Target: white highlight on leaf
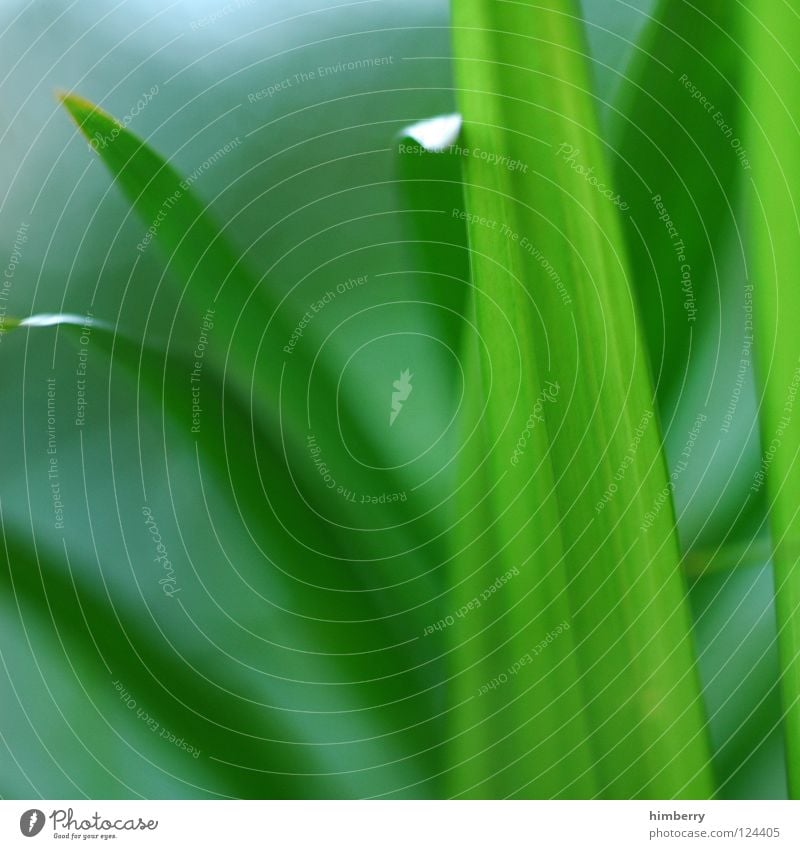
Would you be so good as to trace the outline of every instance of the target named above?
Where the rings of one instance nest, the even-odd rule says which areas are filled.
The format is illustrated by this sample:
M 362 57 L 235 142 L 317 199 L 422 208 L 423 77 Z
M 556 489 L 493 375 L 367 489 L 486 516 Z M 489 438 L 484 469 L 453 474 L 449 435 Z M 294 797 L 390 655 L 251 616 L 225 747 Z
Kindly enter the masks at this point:
M 100 327 L 108 330 L 112 329 L 110 325 L 90 316 L 76 314 L 62 313 L 40 313 L 22 319 L 18 322 L 20 327 L 48 327 L 60 325 L 65 325 L 83 327 Z
M 406 127 L 403 131 L 403 135 L 413 138 L 419 145 L 432 152 L 441 152 L 454 144 L 459 136 L 462 125 L 462 118 L 460 114 L 454 113 L 425 120 Z

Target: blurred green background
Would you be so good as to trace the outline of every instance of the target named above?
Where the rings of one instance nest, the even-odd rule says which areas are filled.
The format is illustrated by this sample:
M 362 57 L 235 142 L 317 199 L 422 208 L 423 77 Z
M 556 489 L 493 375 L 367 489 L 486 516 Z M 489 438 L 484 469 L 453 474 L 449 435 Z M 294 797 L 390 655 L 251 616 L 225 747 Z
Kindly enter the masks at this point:
M 423 632 L 449 612 L 443 566 L 446 541 L 429 528 L 448 527 L 460 441 L 453 420 L 461 404 L 463 376 L 457 355 L 467 291 L 463 225 L 447 214 L 460 203 L 458 184 L 403 184 L 432 166 L 422 157 L 409 161 L 396 151 L 404 127 L 455 110 L 446 2 L 6 2 L 1 12 L 0 207 L 3 258 L 15 256 L 15 233 L 27 226 L 11 283 L 7 314 L 90 313 L 139 347 L 190 360 L 203 329 L 155 242 L 139 250 L 146 229 L 53 97 L 57 89 L 75 91 L 123 120 L 182 174 L 199 173 L 193 190 L 208 204 L 260 284 L 285 296 L 278 311 L 283 326 L 294 327 L 313 303 L 350 278 L 367 281 L 337 295 L 314 318 L 299 345 L 324 357 L 339 378 L 340 408 L 356 405 L 362 426 L 378 436 L 377 456 L 311 392 L 302 446 L 313 435 L 338 485 L 361 494 L 403 493 L 398 507 L 357 503 L 350 512 L 354 530 L 333 526 L 317 514 L 342 506 L 342 495 L 316 487 L 319 503 L 308 504 L 281 459 L 285 446 L 254 431 L 232 399 L 224 400 L 209 372 L 202 389 L 202 436 L 192 434 L 190 384 L 184 379 L 184 420 L 164 414 L 173 368 L 180 386 L 183 366 L 111 356 L 97 329 L 86 344 L 66 328 L 22 330 L 0 336 L 3 452 L 0 503 L 7 566 L 0 593 L 0 793 L 3 797 L 435 797 L 445 794 L 448 658 L 444 637 Z M 700 115 L 684 104 L 680 129 L 697 143 L 681 151 L 695 180 L 671 205 L 691 208 L 700 183 L 705 206 L 694 211 L 714 228 L 705 245 L 694 245 L 698 319 L 690 328 L 656 281 L 644 312 L 668 460 L 674 465 L 701 408 L 709 418 L 676 485 L 678 523 L 689 571 L 701 571 L 717 549 L 737 567 L 690 579 L 697 653 L 720 797 L 782 797 L 786 794 L 771 576 L 763 505 L 745 495 L 759 461 L 756 394 L 751 367 L 740 375 L 746 277 L 740 239 L 744 178 L 733 151 L 720 155 L 718 138 L 705 136 Z M 587 0 L 582 7 L 600 126 L 624 163 L 658 170 L 657 155 L 629 135 L 620 139 L 620 104 L 638 114 L 650 107 L 627 75 L 654 4 Z M 285 369 L 275 379 L 299 410 L 308 381 L 282 332 L 267 323 L 263 343 L 256 353 Z M 696 68 L 706 89 L 716 92 L 736 122 L 738 45 L 716 58 L 716 69 Z M 405 368 L 414 374 L 414 402 L 388 428 L 392 384 Z M 150 509 L 175 574 L 176 595 L 168 596 L 143 506 Z M 86 424 L 76 425 L 81 347 L 86 348 Z M 629 180 L 631 203 L 644 217 L 652 211 Z M 48 431 L 48 378 L 55 380 L 53 431 Z M 161 384 L 160 398 L 141 388 L 144 371 Z M 55 479 L 63 503 L 63 528 L 52 505 Z M 228 475 L 213 472 L 214 452 L 229 459 Z M 223 352 L 229 341 L 209 330 L 209 345 Z M 691 32 L 693 51 L 702 48 L 703 29 Z M 663 138 L 680 139 L 666 117 Z M 735 415 L 721 424 L 735 394 Z

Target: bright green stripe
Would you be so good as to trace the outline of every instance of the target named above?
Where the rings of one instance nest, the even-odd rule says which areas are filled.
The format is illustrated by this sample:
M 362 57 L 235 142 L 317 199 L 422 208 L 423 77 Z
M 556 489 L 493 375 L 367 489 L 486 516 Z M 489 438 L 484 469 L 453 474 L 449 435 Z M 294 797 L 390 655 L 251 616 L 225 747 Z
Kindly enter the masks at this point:
M 753 167 L 749 198 L 754 235 L 752 249 L 757 364 L 764 390 L 762 413 L 762 464 L 753 482 L 753 488 L 767 487 L 773 537 L 777 608 L 790 791 L 795 799 L 800 795 L 800 505 L 800 338 L 796 324 L 800 310 L 800 291 L 797 281 L 800 258 L 800 76 L 797 47 L 800 42 L 800 4 L 780 1 L 772 3 L 749 3 L 750 52 L 748 105 L 752 111 L 747 142 L 752 154 Z
M 663 509 L 649 530 L 640 530 L 642 517 L 667 482 L 657 423 L 652 417 L 637 434 L 638 423 L 652 415 L 652 391 L 629 283 L 616 205 L 567 162 L 569 144 L 602 185 L 611 186 L 588 92 L 583 46 L 571 3 L 502 3 L 468 0 L 456 4 L 454 39 L 460 105 L 466 121 L 463 137 L 467 209 L 479 219 L 469 225 L 477 321 L 491 354 L 482 364 L 483 384 L 474 390 L 488 392 L 489 369 L 495 376 L 485 423 L 487 439 L 498 444 L 488 457 L 498 535 L 507 546 L 472 586 L 478 589 L 511 565 L 524 572 L 502 603 L 525 599 L 509 616 L 510 644 L 483 664 L 489 677 L 509 666 L 567 617 L 569 628 L 499 694 L 507 702 L 520 693 L 522 698 L 500 721 L 518 734 L 515 749 L 537 753 L 520 762 L 516 776 L 488 778 L 478 792 L 532 796 L 701 797 L 711 794 L 707 747 L 672 511 Z M 544 402 L 544 421 L 529 429 L 526 447 L 516 467 L 509 460 L 549 379 L 561 387 L 554 402 Z M 616 492 L 599 512 L 595 507 L 622 468 Z M 510 158 L 493 164 L 475 150 Z M 494 760 L 497 768 L 507 764 L 503 753 Z M 520 729 L 520 716 L 536 718 Z M 465 646 L 463 666 L 474 658 Z

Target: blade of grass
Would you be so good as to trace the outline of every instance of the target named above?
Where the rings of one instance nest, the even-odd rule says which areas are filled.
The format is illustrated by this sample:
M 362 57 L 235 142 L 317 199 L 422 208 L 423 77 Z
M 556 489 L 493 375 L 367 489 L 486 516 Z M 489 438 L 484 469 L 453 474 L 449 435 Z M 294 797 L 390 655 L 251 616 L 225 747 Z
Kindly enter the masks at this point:
M 660 0 L 622 80 L 610 126 L 614 186 L 630 209 L 621 218 L 645 336 L 648 343 L 662 409 L 668 409 L 700 357 L 697 337 L 704 332 L 716 334 L 721 288 L 737 283 L 721 279 L 721 251 L 737 224 L 735 214 L 742 165 L 721 124 L 739 126 L 741 63 L 738 44 L 741 33 L 740 4 L 717 0 L 697 6 L 683 0 Z
M 204 478 L 199 484 L 208 499 L 215 490 L 236 507 L 236 515 L 244 519 L 255 547 L 248 556 L 268 568 L 268 598 L 294 598 L 291 612 L 240 600 L 236 604 L 238 622 L 252 616 L 251 629 L 268 637 L 262 658 L 273 657 L 267 668 L 283 668 L 287 653 L 278 650 L 278 644 L 303 650 L 302 676 L 310 681 L 314 667 L 320 681 L 359 682 L 357 686 L 342 686 L 337 694 L 342 713 L 325 718 L 325 739 L 376 740 L 376 752 L 403 740 L 396 766 L 385 769 L 388 777 L 394 769 L 397 788 L 411 785 L 414 795 L 428 785 L 422 763 L 434 758 L 431 751 L 439 739 L 436 688 L 430 686 L 439 664 L 424 640 L 408 640 L 408 629 L 419 635 L 431 617 L 421 610 L 397 616 L 396 604 L 403 600 L 403 591 L 396 592 L 394 601 L 377 587 L 397 580 L 388 569 L 356 570 L 339 575 L 333 596 L 329 562 L 298 547 L 266 507 L 261 481 L 250 473 L 256 462 L 271 470 L 270 488 L 289 493 L 292 487 L 267 439 L 258 439 L 258 455 L 252 443 L 237 431 L 249 414 L 233 391 L 224 396 L 211 365 L 203 373 L 208 398 L 217 401 L 205 403 L 202 428 L 192 437 Z M 173 439 L 186 445 L 192 419 L 185 384 L 193 364 L 178 355 L 138 344 L 103 323 L 92 321 L 92 344 L 107 353 L 111 361 L 136 378 L 143 393 L 141 408 L 145 414 L 159 404 L 173 428 L 164 426 L 163 443 L 169 447 Z M 76 336 L 89 319 L 79 316 L 33 316 L 14 323 L 19 327 L 52 327 L 57 324 Z M 331 534 L 332 547 L 346 556 L 350 544 L 346 534 L 329 530 L 300 514 L 293 533 Z M 371 788 L 378 793 L 377 769 L 368 785 L 343 777 L 340 788 L 321 780 L 319 794 L 368 795 Z M 282 682 L 266 680 L 265 689 L 276 703 L 286 698 Z M 354 741 L 348 755 L 356 764 L 371 747 Z M 129 397 L 128 380 L 119 381 L 111 370 L 110 384 Z M 288 565 L 301 562 L 302 594 Z M 303 714 L 306 701 L 295 697 L 299 714 Z M 302 743 L 309 743 L 321 733 L 314 729 Z M 307 763 L 303 769 L 319 769 L 321 764 Z
M 380 722 L 381 709 L 366 708 L 356 687 L 318 686 L 320 710 L 299 709 L 298 692 L 310 693 L 310 682 L 328 675 L 332 665 L 348 667 L 353 658 L 295 653 L 290 663 L 276 661 L 274 647 L 264 646 L 263 657 L 272 656 L 271 670 L 286 669 L 285 675 L 253 676 L 252 671 L 230 664 L 220 671 L 218 654 L 186 624 L 177 629 L 170 626 L 180 615 L 171 607 L 172 601 L 146 606 L 141 595 L 110 592 L 98 568 L 74 562 L 43 545 L 32 548 L 26 537 L 4 524 L 0 563 L 0 588 L 4 597 L 13 599 L 22 622 L 30 622 L 31 654 L 51 657 L 54 650 L 64 653 L 61 673 L 50 682 L 51 696 L 79 711 L 96 697 L 99 704 L 119 703 L 109 718 L 111 726 L 136 708 L 203 752 L 200 772 L 196 759 L 163 741 L 161 754 L 135 744 L 140 733 L 155 736 L 144 720 L 116 735 L 110 726 L 101 724 L 104 747 L 96 750 L 93 738 L 83 741 L 105 763 L 115 763 L 128 787 L 142 789 L 141 773 L 165 764 L 175 770 L 173 786 L 186 786 L 207 796 L 221 795 L 248 798 L 359 798 L 411 783 L 421 778 L 409 756 L 407 735 L 387 735 Z M 91 771 L 66 770 L 87 783 L 86 792 L 99 798 L 109 778 L 94 765 Z M 239 600 L 238 620 L 257 628 L 252 612 Z M 29 669 L 19 683 L 39 690 L 38 671 Z M 128 709 L 114 689 L 118 679 L 135 704 Z M 139 761 L 146 752 L 156 759 L 153 764 Z M 301 684 L 289 680 L 293 669 Z
M 796 283 L 800 254 L 800 122 L 800 69 L 797 58 L 797 46 L 800 41 L 800 9 L 796 3 L 781 2 L 765 4 L 747 3 L 749 41 L 748 84 L 749 125 L 748 146 L 752 150 L 753 173 L 749 192 L 752 230 L 751 278 L 754 282 L 757 364 L 763 392 L 761 424 L 762 462 L 750 489 L 756 492 L 767 486 L 773 544 L 778 631 L 789 787 L 792 798 L 800 798 L 800 511 L 797 504 L 800 491 L 800 415 L 797 398 L 800 388 L 800 340 L 796 325 L 800 309 L 800 290 Z
M 61 102 L 87 139 L 103 139 L 96 151 L 132 205 L 167 254 L 168 266 L 184 284 L 179 303 L 185 299 L 198 319 L 212 303 L 215 309 L 215 338 L 225 340 L 225 345 L 210 345 L 205 357 L 215 362 L 226 383 L 249 401 L 254 415 L 285 447 L 293 466 L 317 472 L 307 446 L 308 422 L 306 402 L 313 404 L 315 428 L 321 433 L 347 432 L 360 449 L 362 463 L 350 463 L 345 449 L 335 455 L 346 467 L 347 475 L 341 475 L 351 490 L 363 493 L 404 491 L 410 488 L 402 475 L 392 469 L 378 439 L 360 424 L 359 409 L 363 399 L 339 397 L 338 380 L 324 357 L 316 358 L 311 346 L 297 345 L 289 361 L 282 351 L 295 327 L 280 308 L 281 298 L 252 277 L 189 185 L 163 158 L 94 104 L 74 94 L 63 94 Z M 368 510 L 314 481 L 325 501 L 328 524 L 369 531 L 358 536 L 366 554 L 385 559 L 405 552 L 403 563 L 413 569 L 423 599 L 436 595 L 426 567 L 426 559 L 441 560 L 441 530 L 426 513 L 429 508 L 423 487 L 415 490 L 413 499 L 386 504 L 370 504 Z M 325 448 L 332 456 L 337 448 L 331 444 Z M 379 467 L 378 471 L 369 470 L 365 463 Z
M 702 797 L 712 794 L 708 752 L 672 511 L 662 511 L 649 529 L 642 529 L 642 515 L 667 483 L 647 366 L 631 294 L 615 204 L 596 184 L 611 185 L 595 127 L 578 24 L 571 2 L 501 3 L 467 0 L 454 4 L 455 64 L 466 148 L 480 153 L 463 157 L 477 324 L 490 353 L 481 360 L 481 378 L 470 389 L 488 394 L 484 423 L 489 450 L 486 460 L 497 535 L 506 545 L 476 573 L 461 559 L 453 583 L 467 575 L 474 597 L 509 568 L 520 572 L 503 607 L 484 606 L 450 630 L 454 653 L 462 670 L 480 664 L 487 681 L 506 673 L 508 684 L 466 702 L 460 713 L 459 768 L 453 772 L 453 792 L 476 795 L 651 797 Z M 471 639 L 488 626 L 499 632 L 490 655 L 471 645 Z M 573 166 L 575 150 L 597 181 Z M 483 738 L 491 722 L 493 747 Z M 511 673 L 525 656 L 533 661 Z M 513 765 L 503 754 L 515 750 Z M 534 646 L 547 644 L 540 658 Z
M 740 143 L 744 130 L 742 97 L 746 58 L 742 48 L 744 7 L 719 0 L 701 4 L 663 0 L 657 4 L 623 78 L 615 109 L 608 110 L 615 182 L 631 208 L 622 222 L 657 381 L 657 398 L 665 422 L 665 452 L 672 469 L 687 467 L 687 430 L 701 411 L 708 419 L 691 448 L 688 467 L 674 484 L 684 554 L 683 566 L 693 588 L 692 604 L 713 572 L 762 564 L 770 559 L 762 552 L 767 527 L 764 493 L 753 494 L 749 486 L 760 461 L 755 400 L 751 288 L 747 280 L 743 240 L 746 238 L 744 184 L 749 178 L 748 146 Z M 726 724 L 730 715 L 746 716 L 763 695 L 756 687 L 731 686 L 731 680 L 750 675 L 748 659 L 737 665 L 736 658 L 720 652 L 715 633 L 708 642 L 709 628 L 695 628 L 718 792 L 728 794 L 734 783 L 745 798 L 763 792 L 754 770 L 732 777 L 741 766 L 734 753 L 756 752 L 760 742 L 752 734 L 758 723 L 736 722 L 733 733 Z M 745 622 L 751 608 L 750 583 L 729 577 L 742 594 L 738 607 L 726 593 L 731 616 L 728 634 Z M 742 791 L 747 781 L 754 782 L 751 792 Z M 720 615 L 716 606 L 703 617 Z M 774 636 L 760 631 L 768 643 Z
M 689 509 L 680 516 L 682 536 L 688 546 L 708 548 L 747 543 L 754 521 L 767 523 L 764 500 L 749 494 L 749 479 L 759 463 L 754 412 L 749 399 L 755 396 L 752 360 L 752 320 L 744 262 L 743 188 L 750 164 L 739 138 L 743 133 L 742 6 L 717 0 L 701 6 L 665 0 L 657 4 L 638 44 L 609 117 L 614 180 L 630 209 L 622 219 L 632 272 L 655 373 L 656 393 L 665 425 L 665 453 L 676 465 L 686 446 L 686 429 L 702 412 L 708 419 L 691 453 L 715 457 L 698 475 L 682 475 L 676 486 L 679 503 L 690 493 Z
M 462 159 L 454 150 L 461 127 L 460 115 L 440 115 L 404 128 L 394 146 L 394 164 L 397 177 L 399 208 L 410 214 L 403 217 L 409 236 L 409 254 L 417 264 L 414 269 L 430 276 L 429 298 L 435 298 L 446 310 L 442 328 L 443 338 L 452 339 L 456 347 L 462 330 L 469 271 L 465 224 L 459 213 L 463 212 Z

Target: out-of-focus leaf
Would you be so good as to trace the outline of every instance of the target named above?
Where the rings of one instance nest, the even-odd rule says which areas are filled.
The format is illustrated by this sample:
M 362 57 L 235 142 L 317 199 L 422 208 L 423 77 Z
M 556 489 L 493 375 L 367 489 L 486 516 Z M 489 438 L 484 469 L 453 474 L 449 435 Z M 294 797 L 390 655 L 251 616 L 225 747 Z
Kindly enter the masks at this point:
M 210 345 L 205 356 L 217 365 L 226 385 L 230 383 L 242 398 L 249 399 L 252 413 L 283 447 L 294 473 L 312 478 L 325 501 L 324 515 L 329 524 L 359 530 L 364 526 L 369 532 L 358 534 L 363 545 L 377 557 L 403 557 L 407 563 L 415 562 L 417 581 L 435 596 L 421 553 L 424 549 L 435 558 L 441 554 L 441 532 L 431 520 L 424 489 L 415 490 L 416 510 L 408 498 L 370 505 L 369 511 L 319 480 L 320 475 L 307 446 L 312 419 L 318 432 L 329 435 L 344 432 L 359 447 L 359 461 L 349 463 L 347 473 L 338 478 L 339 485 L 359 493 L 403 493 L 407 482 L 394 470 L 391 456 L 363 424 L 359 411 L 360 398 L 342 398 L 339 376 L 332 372 L 329 360 L 303 345 L 290 343 L 297 330 L 281 310 L 282 297 L 252 278 L 202 203 L 193 194 L 190 178 L 183 178 L 145 143 L 89 101 L 72 94 L 62 95 L 63 105 L 97 151 L 136 210 L 149 227 L 142 245 L 156 238 L 167 254 L 168 266 L 183 283 L 179 304 L 185 300 L 199 319 L 207 308 L 214 309 L 215 338 L 225 340 L 223 345 Z M 282 515 L 289 515 L 288 503 L 299 503 L 294 499 L 281 505 Z M 330 457 L 337 446 L 330 441 L 324 448 Z M 301 337 L 312 332 L 304 326 L 300 330 Z M 347 452 L 341 449 L 336 457 L 347 458 Z
M 741 25 L 741 5 L 719 0 L 696 6 L 683 0 L 661 0 L 645 29 L 622 82 L 610 131 L 613 186 L 627 206 L 621 219 L 659 395 L 665 407 L 681 390 L 698 356 L 699 334 L 714 332 L 722 287 L 734 284 L 721 278 L 721 255 L 736 224 L 735 213 L 742 159 L 747 165 L 746 152 L 735 147 L 733 129 L 739 125 L 742 62 L 738 47 Z
M 449 114 L 421 121 L 404 128 L 394 146 L 399 205 L 407 214 L 405 220 L 410 242 L 409 255 L 416 261 L 415 272 L 430 281 L 428 298 L 439 306 L 443 337 L 457 346 L 464 327 L 464 313 L 468 290 L 469 268 L 465 223 L 460 215 L 464 207 L 462 179 L 462 157 L 457 153 L 461 122 L 459 114 Z
M 37 622 L 36 637 L 28 646 L 34 668 L 8 670 L 33 693 L 49 688 L 49 697 L 68 710 L 55 734 L 70 734 L 70 724 L 78 721 L 82 742 L 69 741 L 86 765 L 68 770 L 85 781 L 82 791 L 91 797 L 126 795 L 143 784 L 140 771 L 153 772 L 168 796 L 234 796 L 248 798 L 361 797 L 413 785 L 421 779 L 412 764 L 414 730 L 380 728 L 387 707 L 363 703 L 364 687 L 334 685 L 337 673 L 353 666 L 353 657 L 294 652 L 294 659 L 278 661 L 279 647 L 265 643 L 261 657 L 271 657 L 273 674 L 254 676 L 248 667 L 230 663 L 224 671 L 213 667 L 220 662 L 214 647 L 189 628 L 182 637 L 170 624 L 183 615 L 171 609 L 179 597 L 150 600 L 150 607 L 110 594 L 100 577 L 99 563 L 92 571 L 99 575 L 95 585 L 78 576 L 78 564 L 41 546 L 35 553 L 6 525 L 0 564 L 0 586 L 24 622 Z M 48 680 L 36 674 L 35 659 L 39 652 L 51 657 L 57 640 L 65 661 Z M 88 689 L 108 716 L 83 726 L 80 687 Z M 65 786 L 56 768 L 45 791 L 50 796 L 64 795 Z M 169 739 L 157 740 L 162 728 L 201 754 L 197 755 Z M 109 776 L 99 764 L 111 764 L 117 772 L 113 793 L 107 791 Z M 236 618 L 255 627 L 245 604 L 240 603 Z M 169 762 L 176 774 L 165 773 L 149 759 L 157 748 L 159 766 Z M 306 711 L 296 709 L 303 699 L 319 708 Z M 284 622 L 280 637 L 288 643 L 292 635 Z M 387 786 L 383 778 L 394 773 Z
M 775 638 L 772 572 L 768 560 L 755 565 L 739 564 L 732 572 L 707 574 L 692 586 L 691 601 L 695 616 L 695 637 L 698 647 L 698 665 L 708 714 L 718 798 L 760 799 L 786 798 L 785 768 L 778 753 L 783 749 L 777 650 Z
M 758 462 L 753 366 L 751 290 L 745 278 L 741 189 L 750 166 L 743 136 L 741 91 L 744 62 L 741 46 L 742 6 L 715 0 L 700 7 L 666 0 L 657 4 L 621 84 L 609 130 L 614 185 L 629 208 L 621 218 L 657 384 L 656 390 L 665 427 L 665 451 L 673 467 L 685 461 L 676 481 L 682 537 L 688 547 L 746 542 L 750 523 L 741 521 L 742 507 L 748 514 L 765 505 L 749 503 L 749 478 Z M 704 422 L 690 438 L 688 434 L 698 420 Z
M 264 508 L 263 482 L 251 470 L 258 464 L 271 470 L 270 489 L 286 492 L 292 485 L 266 435 L 253 442 L 248 413 L 233 391 L 224 394 L 212 367 L 204 368 L 204 401 L 202 425 L 193 435 L 190 398 L 184 389 L 194 364 L 180 355 L 140 346 L 104 323 L 76 315 L 33 316 L 14 323 L 19 327 L 62 327 L 67 333 L 91 323 L 93 344 L 107 353 L 112 364 L 112 392 L 129 395 L 132 375 L 142 391 L 139 403 L 145 416 L 159 410 L 166 416 L 162 437 L 167 451 L 179 440 L 195 447 L 199 480 L 182 479 L 183 486 L 197 485 L 206 505 L 213 494 L 228 501 L 252 537 L 252 557 L 270 567 L 265 582 L 270 600 L 293 599 L 293 611 L 283 610 L 219 576 L 203 576 L 206 588 L 219 581 L 244 633 L 263 642 L 260 661 L 285 675 L 264 675 L 262 699 L 267 705 L 288 702 L 287 710 L 253 709 L 250 720 L 290 751 L 292 746 L 302 746 L 312 760 L 276 763 L 271 753 L 238 752 L 247 770 L 222 770 L 236 777 L 232 788 L 224 789 L 214 780 L 215 793 L 251 796 L 305 795 L 299 788 L 289 789 L 305 770 L 319 772 L 315 793 L 346 797 L 398 791 L 407 796 L 423 792 L 429 780 L 423 764 L 436 758 L 438 686 L 431 686 L 431 670 L 442 668 L 426 641 L 418 638 L 431 616 L 413 608 L 414 598 L 401 586 L 395 588 L 390 599 L 374 589 L 375 576 L 358 569 L 332 575 L 327 560 L 303 549 L 296 535 L 326 533 L 325 528 L 310 528 L 307 516 L 295 527 L 286 527 Z M 223 690 L 212 707 L 218 718 L 230 711 L 241 717 L 237 700 Z M 215 756 L 225 761 L 230 745 L 225 726 L 215 734 Z M 141 700 L 159 698 L 153 684 L 138 680 L 129 682 Z M 314 719 L 282 726 L 302 705 L 314 705 Z M 113 631 L 95 616 L 99 599 L 86 614 L 90 626 L 100 628 L 108 642 Z M 127 619 L 136 620 L 137 599 L 115 599 Z M 52 590 L 57 567 L 43 557 L 45 590 Z M 213 678 L 213 659 L 200 656 L 184 674 L 200 668 Z M 331 533 L 333 546 L 346 553 L 348 537 L 338 529 Z M 75 577 L 75 593 L 90 591 L 85 569 Z M 182 696 L 198 711 L 197 680 Z M 302 562 L 302 592 L 286 564 Z M 395 760 L 383 767 L 379 758 L 398 742 Z M 119 664 L 127 680 L 139 673 L 128 661 Z M 285 772 L 285 790 L 271 785 L 277 772 Z M 327 756 L 334 754 L 342 776 L 332 774 Z M 240 691 L 253 684 L 245 676 L 236 683 Z M 219 559 L 217 569 L 221 573 L 232 566 Z M 213 609 L 202 621 L 213 621 Z M 192 619 L 198 614 L 189 602 Z M 192 737 L 202 732 L 191 726 Z
M 696 579 L 717 573 L 739 568 L 749 568 L 769 561 L 770 541 L 764 534 L 762 537 L 754 539 L 749 543 L 720 547 L 716 549 L 697 549 L 686 555 L 684 559 L 684 567 L 688 577 Z

